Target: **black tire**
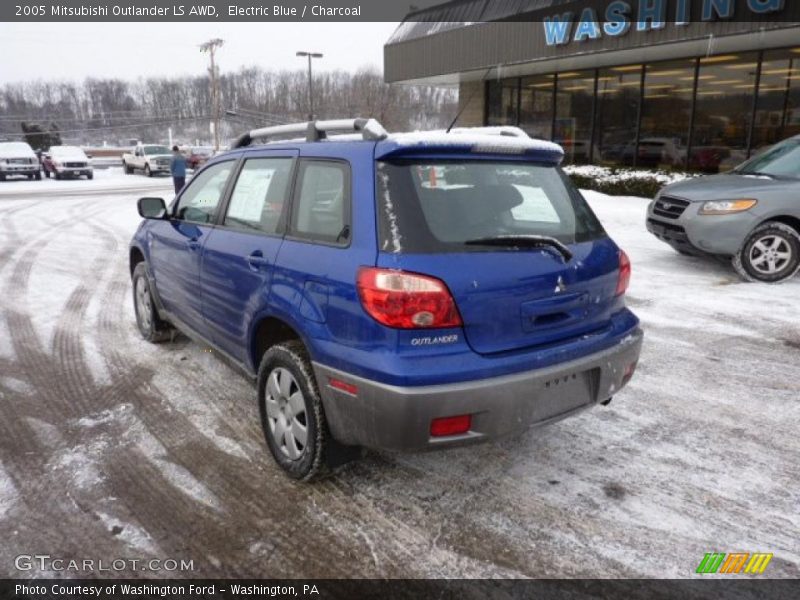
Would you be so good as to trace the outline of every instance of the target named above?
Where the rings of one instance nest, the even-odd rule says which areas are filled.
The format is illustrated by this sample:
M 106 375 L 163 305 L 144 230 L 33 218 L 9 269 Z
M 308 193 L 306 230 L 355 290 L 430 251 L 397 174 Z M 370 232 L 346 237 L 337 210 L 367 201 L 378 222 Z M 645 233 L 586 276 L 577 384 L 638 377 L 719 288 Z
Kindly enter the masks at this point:
M 92 180 L 93 178 L 93 173 L 91 172 L 87 174 L 87 178 L 88 180 Z
M 148 177 L 152 177 L 153 175 L 152 170 L 151 172 L 150 166 L 146 164 L 144 170 L 144 174 Z
M 57 181 L 58 180 L 62 179 L 61 173 L 60 175 L 57 171 L 54 171 L 54 177 Z
M 310 361 L 302 343 L 295 340 L 275 345 L 267 350 L 262 358 L 258 372 L 257 391 L 262 427 L 268 447 L 278 465 L 292 478 L 303 481 L 318 479 L 329 473 L 326 455 L 330 438 L 322 404 Z M 289 398 L 296 398 L 299 391 L 303 411 L 296 410 Z M 288 373 L 291 377 L 285 393 L 278 382 L 283 383 Z M 305 441 L 301 444 L 301 436 L 295 437 L 295 431 L 302 431 L 305 425 Z M 277 387 L 283 395 L 275 394 L 269 389 Z M 269 381 L 274 375 L 276 384 Z
M 6 175 L 4 173 L 0 173 L 0 181 L 5 181 L 6 179 Z
M 34 173 L 34 178 L 37 180 L 41 180 L 42 178 L 42 176 L 41 171 Z
M 130 167 L 123 160 L 123 169 L 125 174 L 130 175 L 134 173 L 134 168 Z
M 733 267 L 742 278 L 748 281 L 771 283 L 783 282 L 794 276 L 800 268 L 800 232 L 783 223 L 773 221 L 762 224 L 753 230 L 741 248 L 734 256 L 732 260 Z
M 152 291 L 144 262 L 140 262 L 134 270 L 132 280 L 134 309 L 138 329 L 144 339 L 152 343 L 158 343 L 168 340 L 171 336 L 170 325 L 160 317 L 152 295 Z

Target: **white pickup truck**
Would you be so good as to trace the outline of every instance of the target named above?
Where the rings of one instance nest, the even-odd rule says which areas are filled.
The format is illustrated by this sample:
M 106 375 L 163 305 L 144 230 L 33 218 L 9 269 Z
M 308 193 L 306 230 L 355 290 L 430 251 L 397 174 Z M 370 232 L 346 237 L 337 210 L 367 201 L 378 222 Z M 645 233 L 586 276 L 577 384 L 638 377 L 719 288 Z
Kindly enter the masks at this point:
M 146 176 L 151 177 L 158 173 L 170 173 L 170 165 L 172 157 L 170 150 L 165 145 L 149 144 L 140 144 L 136 145 L 130 153 L 126 153 L 122 155 L 123 168 L 126 174 L 133 174 L 136 169 L 143 171 Z

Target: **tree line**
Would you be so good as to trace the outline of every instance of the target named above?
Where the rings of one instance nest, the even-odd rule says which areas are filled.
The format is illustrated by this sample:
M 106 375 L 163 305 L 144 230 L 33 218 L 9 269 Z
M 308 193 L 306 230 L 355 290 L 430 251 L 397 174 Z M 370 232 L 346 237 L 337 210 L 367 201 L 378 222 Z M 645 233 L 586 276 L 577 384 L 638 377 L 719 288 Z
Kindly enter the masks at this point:
M 88 78 L 82 82 L 38 80 L 0 85 L 0 139 L 23 139 L 23 124 L 62 138 L 64 143 L 126 145 L 133 140 L 165 142 L 171 127 L 174 140 L 187 143 L 206 142 L 212 138 L 209 125 L 213 114 L 209 77 L 195 76 L 142 78 L 132 81 L 114 78 Z M 386 84 L 377 69 L 363 69 L 356 72 L 334 71 L 314 74 L 313 84 L 315 116 L 322 119 L 364 116 L 377 118 L 390 132 L 447 126 L 457 111 L 457 92 L 449 88 L 426 86 L 406 86 Z M 220 75 L 223 139 L 230 139 L 251 128 L 280 123 L 306 120 L 308 115 L 308 80 L 306 71 L 277 71 L 251 67 Z

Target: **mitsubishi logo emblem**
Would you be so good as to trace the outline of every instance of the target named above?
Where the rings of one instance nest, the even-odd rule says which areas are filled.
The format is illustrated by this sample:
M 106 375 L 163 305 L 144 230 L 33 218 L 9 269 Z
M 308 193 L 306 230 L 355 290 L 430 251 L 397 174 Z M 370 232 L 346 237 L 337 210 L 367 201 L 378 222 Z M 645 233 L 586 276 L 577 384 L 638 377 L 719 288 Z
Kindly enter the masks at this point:
M 565 284 L 562 276 L 559 276 L 557 280 L 555 291 L 557 293 L 561 293 L 565 291 L 566 291 L 566 286 Z

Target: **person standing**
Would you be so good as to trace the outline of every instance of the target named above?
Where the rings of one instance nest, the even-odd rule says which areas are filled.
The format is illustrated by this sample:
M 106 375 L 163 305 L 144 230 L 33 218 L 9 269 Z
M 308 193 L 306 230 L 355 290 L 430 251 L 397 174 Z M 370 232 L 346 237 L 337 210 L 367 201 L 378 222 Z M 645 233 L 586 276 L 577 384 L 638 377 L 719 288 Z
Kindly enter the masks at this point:
M 186 175 L 186 170 L 187 166 L 185 157 L 181 154 L 177 145 L 172 147 L 173 155 L 170 165 L 170 169 L 176 194 L 178 194 L 185 185 Z

